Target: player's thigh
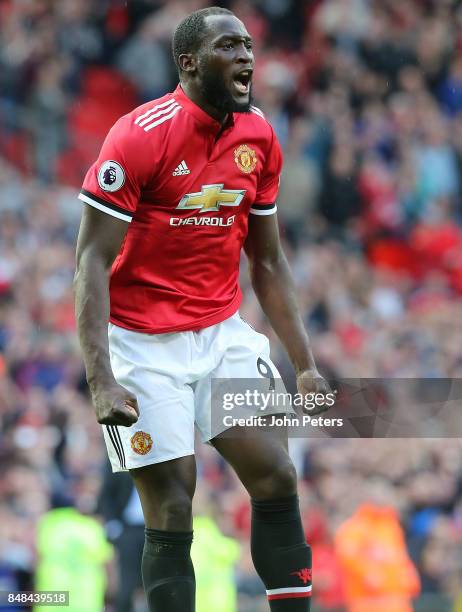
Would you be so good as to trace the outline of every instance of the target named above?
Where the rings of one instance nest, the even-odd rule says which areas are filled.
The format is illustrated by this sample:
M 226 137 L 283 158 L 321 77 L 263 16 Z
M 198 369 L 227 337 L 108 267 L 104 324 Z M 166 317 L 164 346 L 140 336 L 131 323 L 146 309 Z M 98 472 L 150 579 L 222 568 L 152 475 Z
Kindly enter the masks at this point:
M 233 467 L 242 482 L 252 496 L 261 499 L 289 495 L 296 493 L 296 473 L 288 452 L 287 427 L 281 426 L 222 427 L 220 431 L 214 431 L 214 427 L 221 424 L 212 422 L 210 441 L 220 453 Z M 268 339 L 264 335 L 257 332 L 237 314 L 226 322 L 222 333 L 227 338 L 226 347 L 219 365 L 211 374 L 211 379 L 230 381 L 242 379 L 259 381 L 265 383 L 259 387 L 266 389 L 275 389 L 279 392 L 285 391 L 280 375 L 270 357 L 270 348 Z M 201 402 L 201 408 L 210 414 L 219 408 L 213 405 L 210 395 L 211 385 L 199 385 L 195 400 Z M 274 422 L 272 415 L 287 411 L 285 404 L 265 410 L 268 416 L 263 416 L 258 407 L 249 407 L 249 413 L 256 410 L 256 414 L 268 423 Z M 206 417 L 200 424 L 201 434 L 206 426 Z
M 195 456 L 191 455 L 172 460 L 144 466 L 140 468 L 129 470 L 139 495 L 145 520 L 146 526 L 150 528 L 177 531 L 183 531 L 191 529 L 191 506 L 196 484 L 196 465 Z
M 236 426 L 232 431 L 227 431 L 211 440 L 211 443 L 229 464 L 233 467 L 241 481 L 251 496 L 257 499 L 268 499 L 288 496 L 297 492 L 297 480 L 296 471 L 288 452 L 287 433 L 283 428 L 276 428 L 269 433 L 264 427 L 259 430 Z

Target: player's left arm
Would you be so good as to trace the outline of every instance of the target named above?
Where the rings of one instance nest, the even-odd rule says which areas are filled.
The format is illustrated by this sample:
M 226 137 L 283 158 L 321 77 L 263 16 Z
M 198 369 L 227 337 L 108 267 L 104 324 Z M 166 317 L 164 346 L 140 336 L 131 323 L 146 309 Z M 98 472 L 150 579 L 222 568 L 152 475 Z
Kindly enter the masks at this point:
M 264 215 L 256 215 L 250 214 L 248 234 L 244 247 L 249 263 L 249 269 L 253 287 L 260 304 L 276 333 L 285 347 L 293 365 L 297 376 L 297 386 L 299 393 L 330 393 L 330 387 L 318 372 L 308 338 L 297 303 L 295 287 L 288 263 L 281 245 L 276 214 Z M 323 406 L 310 414 L 322 412 L 328 408 Z

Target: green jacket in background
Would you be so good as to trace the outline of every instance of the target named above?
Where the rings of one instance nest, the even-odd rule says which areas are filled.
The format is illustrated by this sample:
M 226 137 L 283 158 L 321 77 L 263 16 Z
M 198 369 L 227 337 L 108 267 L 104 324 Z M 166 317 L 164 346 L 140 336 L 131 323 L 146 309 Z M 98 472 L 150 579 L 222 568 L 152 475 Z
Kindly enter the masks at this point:
M 105 563 L 111 559 L 113 553 L 111 545 L 107 541 L 104 530 L 97 520 L 89 516 L 83 515 L 73 508 L 59 508 L 48 512 L 40 519 L 37 529 L 37 543 L 38 561 L 36 571 L 35 590 L 46 590 L 69 591 L 69 606 L 56 606 L 50 607 L 34 606 L 34 612 L 47 612 L 59 610 L 67 612 L 101 612 L 104 608 L 104 597 L 106 586 Z
M 224 536 L 212 518 L 205 516 L 194 517 L 194 537 L 191 554 L 194 565 L 196 578 L 196 612 L 237 612 L 237 594 L 234 567 L 240 555 L 240 546 L 234 539 Z

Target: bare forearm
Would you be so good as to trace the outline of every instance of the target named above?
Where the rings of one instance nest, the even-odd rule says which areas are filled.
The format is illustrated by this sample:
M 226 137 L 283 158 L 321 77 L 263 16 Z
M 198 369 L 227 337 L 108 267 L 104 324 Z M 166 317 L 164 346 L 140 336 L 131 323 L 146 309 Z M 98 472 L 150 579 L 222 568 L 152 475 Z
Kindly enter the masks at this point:
M 306 370 L 315 368 L 315 364 L 308 338 L 298 306 L 294 284 L 287 261 L 284 255 L 281 251 L 279 257 L 271 262 L 257 261 L 250 265 L 250 270 L 253 287 L 262 308 L 276 333 L 285 347 L 297 373 Z
M 83 211 L 76 252 L 76 272 L 74 280 L 75 300 L 75 309 L 79 339 L 82 350 L 86 373 L 98 422 L 105 425 L 130 426 L 137 421 L 139 414 L 137 399 L 130 391 L 118 384 L 112 371 L 109 354 L 108 325 L 110 309 L 109 276 L 112 265 L 120 249 L 127 231 L 127 223 L 98 210 L 91 206 L 85 206 Z
M 109 297 L 108 274 L 103 262 L 97 258 L 90 258 L 82 256 L 77 268 L 74 283 L 76 316 L 79 340 L 81 345 L 88 383 L 91 387 L 100 382 L 113 382 L 114 378 L 110 364 L 107 326 L 109 318 L 109 308 L 110 302 Z

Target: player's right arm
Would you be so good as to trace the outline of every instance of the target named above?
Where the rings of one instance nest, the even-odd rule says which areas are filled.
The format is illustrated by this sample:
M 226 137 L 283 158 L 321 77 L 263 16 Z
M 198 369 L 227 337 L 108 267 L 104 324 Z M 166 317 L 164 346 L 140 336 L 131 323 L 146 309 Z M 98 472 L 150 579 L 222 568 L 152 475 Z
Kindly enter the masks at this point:
M 129 426 L 137 421 L 139 414 L 136 397 L 116 382 L 110 364 L 108 340 L 108 327 L 110 300 L 109 295 L 109 276 L 112 264 L 120 249 L 128 228 L 128 223 L 88 205 L 84 205 L 77 244 L 76 261 L 76 271 L 74 281 L 76 318 L 78 333 L 86 371 L 86 375 L 96 413 L 97 420 L 100 424 Z
M 86 374 L 98 421 L 103 424 L 122 425 L 129 426 L 138 420 L 138 411 L 136 398 L 116 382 L 111 367 L 109 355 L 108 326 L 110 310 L 109 279 L 112 265 L 118 254 L 140 200 L 141 186 L 148 182 L 154 163 L 153 157 L 146 151 L 144 140 L 140 141 L 144 133 L 134 122 L 129 114 L 117 121 L 108 133 L 97 159 L 87 172 L 79 198 L 84 204 L 78 239 L 75 281 L 75 302 L 78 333 L 86 370 Z

